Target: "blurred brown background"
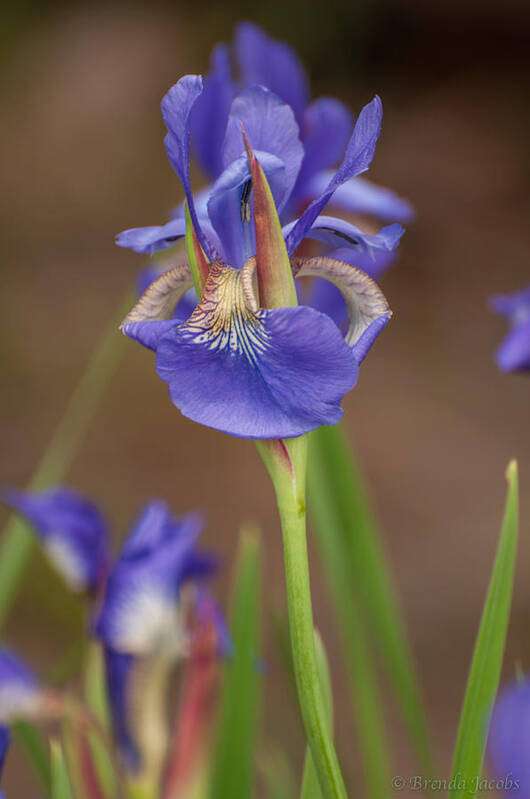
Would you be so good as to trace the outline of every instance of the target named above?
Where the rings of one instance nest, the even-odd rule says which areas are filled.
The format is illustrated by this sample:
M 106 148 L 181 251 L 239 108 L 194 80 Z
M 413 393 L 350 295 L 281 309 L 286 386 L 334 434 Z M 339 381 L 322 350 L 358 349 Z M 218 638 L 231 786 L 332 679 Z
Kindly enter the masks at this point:
M 335 94 L 357 111 L 377 90 L 386 107 L 383 133 L 370 177 L 408 197 L 418 212 L 403 241 L 401 260 L 383 282 L 395 316 L 364 365 L 358 387 L 345 401 L 346 419 L 373 498 L 414 647 L 442 776 L 449 776 L 450 759 L 469 660 L 498 535 L 505 490 L 503 472 L 510 456 L 521 459 L 522 526 L 515 599 L 505 671 L 510 676 L 517 658 L 526 666 L 530 657 L 530 545 L 528 535 L 530 481 L 529 384 L 527 377 L 499 374 L 492 356 L 506 326 L 486 308 L 490 293 L 511 291 L 529 283 L 529 187 L 530 7 L 524 2 L 447 1 L 435 5 L 412 0 L 285 4 L 277 0 L 259 5 L 194 3 L 13 3 L 1 22 L 0 142 L 3 182 L 0 204 L 3 286 L 0 302 L 3 389 L 1 394 L 2 482 L 22 485 L 38 461 L 102 330 L 107 326 L 145 259 L 113 245 L 113 235 L 125 227 L 161 223 L 182 194 L 164 154 L 159 102 L 166 89 L 184 73 L 206 71 L 211 45 L 229 37 L 238 18 L 251 18 L 298 49 L 309 68 L 314 94 Z M 285 607 L 280 539 L 271 489 L 253 446 L 187 422 L 171 405 L 147 352 L 130 342 L 67 481 L 103 503 L 113 523 L 117 543 L 142 502 L 154 496 L 168 497 L 176 511 L 203 507 L 209 518 L 204 543 L 220 552 L 227 567 L 219 581 L 220 596 L 226 597 L 239 521 L 254 518 L 263 528 L 266 676 L 265 733 L 300 763 L 303 743 L 293 706 L 285 698 L 285 685 L 271 630 L 270 611 Z M 39 557 L 31 565 L 27 592 L 16 604 L 6 638 L 45 675 L 58 652 L 65 651 L 81 620 Z M 317 558 L 312 558 L 312 573 L 317 622 L 331 651 L 341 754 L 352 787 L 359 784 L 359 766 L 334 621 Z M 416 773 L 395 706 L 388 702 L 388 724 L 395 774 Z M 15 751 L 6 768 L 5 789 L 11 799 L 39 795 Z

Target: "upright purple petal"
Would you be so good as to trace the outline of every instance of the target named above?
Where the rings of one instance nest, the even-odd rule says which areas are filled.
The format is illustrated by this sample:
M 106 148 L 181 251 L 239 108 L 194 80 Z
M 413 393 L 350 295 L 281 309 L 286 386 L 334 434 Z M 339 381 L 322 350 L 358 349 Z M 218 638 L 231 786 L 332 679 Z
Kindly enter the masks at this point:
M 225 261 L 238 269 L 256 252 L 253 216 L 253 200 L 251 190 L 251 178 L 247 155 L 238 158 L 227 167 L 213 186 L 208 206 L 209 215 L 216 233 L 220 240 Z M 265 172 L 276 204 L 281 205 L 286 197 L 286 180 L 284 163 L 274 155 L 257 151 L 256 155 Z
M 187 75 L 180 79 L 167 93 L 161 103 L 162 113 L 168 132 L 165 138 L 166 151 L 170 162 L 182 182 L 189 208 L 192 222 L 203 248 L 207 254 L 211 255 L 211 248 L 200 227 L 194 204 L 190 181 L 190 117 L 195 103 L 201 94 L 203 85 L 201 76 L 196 75 Z
M 222 43 L 213 50 L 211 61 L 211 70 L 204 81 L 202 94 L 195 102 L 191 116 L 191 125 L 192 147 L 202 168 L 207 176 L 213 180 L 221 173 L 223 167 L 221 150 L 229 112 L 236 90 L 231 71 L 229 48 Z
M 383 221 L 407 223 L 414 219 L 414 212 L 410 203 L 389 189 L 378 186 L 362 178 L 351 178 L 336 189 L 330 202 L 334 207 L 355 215 L 372 216 Z M 315 174 L 308 184 L 308 198 L 318 197 L 324 192 L 333 175 L 331 170 L 325 169 Z
M 68 488 L 58 488 L 40 493 L 16 491 L 12 490 L 4 492 L 4 500 L 26 517 L 41 540 L 45 553 L 71 589 L 77 592 L 93 591 L 97 589 L 105 578 L 109 562 L 108 528 L 105 519 L 98 508 L 75 490 Z
M 285 165 L 285 199 L 291 193 L 297 178 L 304 155 L 304 149 L 299 137 L 299 130 L 292 109 L 274 93 L 261 86 L 253 86 L 236 97 L 231 107 L 223 147 L 223 163 L 225 168 L 245 153 L 241 125 L 254 152 L 268 153 L 275 156 Z
M 306 74 L 302 64 L 295 51 L 284 43 L 274 40 L 255 24 L 244 22 L 237 26 L 235 36 L 235 45 L 243 86 L 247 87 L 257 84 L 265 86 L 283 99 L 293 110 L 297 120 L 301 125 L 304 110 L 309 103 L 309 88 Z
M 95 623 L 95 634 L 111 649 L 125 654 L 146 655 L 162 651 L 175 655 L 182 652 L 186 642 L 178 607 L 178 600 L 183 581 L 209 575 L 214 567 L 211 557 L 201 557 L 196 551 L 196 544 L 201 528 L 201 519 L 192 515 L 179 519 L 173 518 L 165 502 L 152 501 L 145 509 L 134 526 L 133 530 L 109 576 L 103 601 Z
M 501 690 L 494 707 L 490 723 L 488 743 L 488 758 L 494 775 L 498 780 L 512 781 L 498 787 L 504 790 L 506 796 L 516 795 L 518 799 L 530 799 L 530 682 L 528 678 L 521 682 L 515 682 Z
M 313 102 L 304 112 L 302 133 L 303 137 L 305 155 L 295 191 L 299 200 L 312 199 L 309 183 L 312 177 L 323 170 L 337 165 L 341 160 L 353 129 L 353 119 L 352 115 L 345 105 L 334 98 L 322 97 Z M 318 193 L 323 192 L 330 178 Z
M 286 243 L 289 254 L 294 252 L 334 193 L 336 189 L 348 180 L 367 170 L 373 158 L 376 144 L 381 129 L 382 113 L 382 105 L 380 100 L 377 96 L 361 110 L 346 150 L 345 156 L 341 165 L 320 196 L 314 200 L 298 220 L 286 238 Z
M 336 424 L 342 416 L 340 404 L 345 393 L 353 387 L 357 376 L 357 363 L 339 331 L 330 319 L 309 308 L 303 307 L 253 311 L 246 303 L 239 280 L 241 272 L 214 264 L 203 298 L 188 323 L 176 327 L 161 339 L 157 347 L 157 369 L 160 377 L 169 384 L 170 397 L 182 413 L 195 421 L 239 437 L 258 439 L 298 436 L 323 424 Z

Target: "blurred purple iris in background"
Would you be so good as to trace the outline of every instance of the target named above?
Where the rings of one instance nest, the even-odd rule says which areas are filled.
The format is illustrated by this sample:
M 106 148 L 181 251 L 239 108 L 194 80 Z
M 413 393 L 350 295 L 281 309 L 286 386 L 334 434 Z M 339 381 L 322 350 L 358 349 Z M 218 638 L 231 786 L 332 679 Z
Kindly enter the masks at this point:
M 530 799 L 530 682 L 528 678 L 508 685 L 501 691 L 494 707 L 489 728 L 488 751 L 490 766 L 495 777 L 500 781 L 505 780 L 503 787 L 506 795 L 515 795 L 520 799 Z
M 3 649 L 0 652 L 0 723 L 5 724 L 20 716 L 31 716 L 38 712 L 41 703 L 42 693 L 39 682 L 36 676 L 22 661 L 7 650 Z
M 151 501 L 139 516 L 111 571 L 94 626 L 94 632 L 104 645 L 107 687 L 115 737 L 126 769 L 135 773 L 141 766 L 141 753 L 137 743 L 138 731 L 134 728 L 133 697 L 146 688 L 150 671 L 159 661 L 170 662 L 187 654 L 189 639 L 186 618 L 188 609 L 197 601 L 196 592 L 184 597 L 186 584 L 193 585 L 199 580 L 212 574 L 216 565 L 213 557 L 198 552 L 196 546 L 203 524 L 197 516 L 187 516 L 181 519 L 172 518 L 167 504 L 161 501 Z M 143 688 L 134 687 L 137 675 L 141 676 Z
M 522 290 L 509 295 L 498 295 L 493 297 L 491 301 L 491 307 L 497 312 L 508 318 L 511 329 L 497 350 L 496 358 L 499 368 L 504 371 L 526 371 L 530 369 L 530 286 Z
M 70 589 L 76 592 L 95 592 L 106 578 L 109 562 L 109 545 L 107 524 L 102 514 L 96 506 L 71 488 L 56 488 L 45 492 L 28 492 L 9 490 L 3 493 L 4 501 L 24 516 L 35 530 L 49 559 L 65 581 Z

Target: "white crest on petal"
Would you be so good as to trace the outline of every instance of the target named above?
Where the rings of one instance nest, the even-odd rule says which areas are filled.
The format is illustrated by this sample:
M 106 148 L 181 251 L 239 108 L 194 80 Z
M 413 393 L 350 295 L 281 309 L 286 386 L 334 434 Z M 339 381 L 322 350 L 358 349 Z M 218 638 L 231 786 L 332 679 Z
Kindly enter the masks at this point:
M 62 536 L 56 535 L 51 535 L 44 541 L 44 548 L 47 555 L 53 566 L 61 575 L 71 590 L 76 593 L 80 593 L 86 590 L 85 570 L 81 558 Z
M 350 324 L 345 339 L 349 346 L 354 346 L 371 324 L 378 318 L 392 314 L 386 299 L 378 285 L 363 271 L 345 262 L 323 256 L 313 258 L 295 257 L 290 259 L 295 277 L 303 277 L 312 276 L 326 279 L 336 285 L 344 296 L 350 319 Z
M 193 285 L 193 281 L 190 267 L 186 264 L 181 264 L 165 272 L 150 285 L 145 292 L 122 322 L 120 329 L 129 324 L 137 322 L 170 320 L 178 303 L 182 297 Z
M 178 603 L 174 602 L 155 590 L 149 584 L 141 588 L 136 588 L 116 611 L 114 623 L 116 632 L 113 637 L 113 647 L 119 651 L 139 655 L 148 655 L 158 652 L 174 657 L 187 655 L 188 639 Z
M 8 680 L 6 683 L 0 686 L 0 723 L 7 723 L 19 717 L 28 716 L 33 716 L 38 713 L 41 705 L 40 701 L 41 693 L 37 687 L 23 683 L 22 681 Z

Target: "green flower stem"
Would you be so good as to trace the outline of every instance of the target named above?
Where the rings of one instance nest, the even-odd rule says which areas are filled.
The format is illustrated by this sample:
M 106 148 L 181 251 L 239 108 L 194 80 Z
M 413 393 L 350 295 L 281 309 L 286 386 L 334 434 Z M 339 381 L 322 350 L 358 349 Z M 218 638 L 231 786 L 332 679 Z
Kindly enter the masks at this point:
M 53 485 L 64 478 L 83 440 L 101 398 L 124 350 L 125 339 L 117 330 L 118 325 L 133 303 L 133 294 L 128 292 L 111 325 L 102 337 L 70 399 L 65 411 L 40 463 L 28 484 L 28 490 L 39 490 Z M 11 514 L 4 529 L 0 554 L 0 628 L 4 622 L 15 597 L 32 550 L 33 536 L 25 522 L 17 514 Z
M 274 484 L 282 528 L 290 634 L 298 695 L 308 743 L 324 799 L 346 799 L 347 795 L 334 746 L 328 718 L 322 693 L 315 649 L 306 532 L 305 487 L 307 452 L 307 436 L 283 441 L 259 441 L 258 448 Z

